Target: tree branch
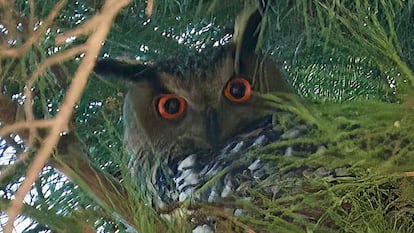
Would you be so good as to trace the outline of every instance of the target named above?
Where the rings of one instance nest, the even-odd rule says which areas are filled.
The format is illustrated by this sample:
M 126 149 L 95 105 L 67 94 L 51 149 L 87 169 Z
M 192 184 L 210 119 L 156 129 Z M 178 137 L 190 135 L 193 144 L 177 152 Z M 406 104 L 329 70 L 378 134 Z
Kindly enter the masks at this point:
M 59 140 L 61 133 L 66 130 L 72 115 L 75 104 L 78 102 L 85 88 L 89 76 L 94 66 L 96 58 L 113 22 L 115 17 L 121 9 L 129 4 L 131 0 L 107 0 L 102 8 L 102 13 L 95 16 L 101 18 L 95 25 L 94 31 L 85 43 L 87 50 L 83 59 L 77 70 L 70 86 L 66 94 L 60 110 L 54 119 L 55 124 L 51 128 L 43 142 L 41 147 L 37 153 L 32 164 L 28 168 L 25 180 L 21 184 L 15 195 L 15 198 L 12 202 L 7 211 L 8 216 L 8 220 L 4 228 L 4 233 L 12 233 L 13 227 L 13 223 L 17 216 L 22 210 L 24 197 L 31 188 L 32 185 L 37 178 L 39 173 L 46 163 Z M 62 0 L 58 3 L 66 2 Z M 8 52 L 3 50 L 2 52 Z
M 129 215 L 131 211 L 130 207 L 127 202 L 128 198 L 128 194 L 120 182 L 108 174 L 103 173 L 100 169 L 93 166 L 88 160 L 81 148 L 82 147 L 74 134 L 63 136 L 59 144 L 58 151 L 50 162 L 50 164 L 68 177 L 90 196 L 101 206 L 108 210 L 116 210 L 119 215 L 130 225 L 134 227 L 133 216 Z

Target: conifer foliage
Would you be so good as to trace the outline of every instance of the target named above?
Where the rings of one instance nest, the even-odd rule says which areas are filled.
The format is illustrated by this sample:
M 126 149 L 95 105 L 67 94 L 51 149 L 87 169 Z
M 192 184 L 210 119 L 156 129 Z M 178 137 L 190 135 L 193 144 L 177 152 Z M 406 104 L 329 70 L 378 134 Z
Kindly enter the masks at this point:
M 207 47 L 224 45 L 231 40 L 235 18 L 244 8 L 256 4 L 255 0 L 218 1 L 182 0 L 178 1 L 156 0 L 37 0 L 0 0 L 0 223 L 4 233 L 22 232 L 192 232 L 191 219 L 215 216 L 222 221 L 220 231 L 228 232 L 414 232 L 414 149 L 411 142 L 414 137 L 413 91 L 414 85 L 414 1 L 382 0 L 310 0 L 267 1 L 257 49 L 279 63 L 287 80 L 297 95 L 293 100 L 274 95 L 263 96 L 275 107 L 296 114 L 295 120 L 313 125 L 307 134 L 284 143 L 277 142 L 249 152 L 249 156 L 261 157 L 276 173 L 247 192 L 252 196 L 251 200 L 237 200 L 230 206 L 242 209 L 245 214 L 238 216 L 223 211 L 218 204 L 183 205 L 172 209 L 198 210 L 193 216 L 187 215 L 175 218 L 164 218 L 159 211 L 148 205 L 135 180 L 128 176 L 128 156 L 122 147 L 122 106 L 124 87 L 120 80 L 103 80 L 92 73 L 96 58 L 119 57 L 146 62 L 172 57 L 183 51 L 195 54 Z M 260 188 L 274 181 L 284 195 L 268 196 L 261 193 Z M 320 148 L 314 153 L 282 156 L 286 148 Z M 278 126 L 287 128 L 293 124 L 291 118 L 281 118 Z

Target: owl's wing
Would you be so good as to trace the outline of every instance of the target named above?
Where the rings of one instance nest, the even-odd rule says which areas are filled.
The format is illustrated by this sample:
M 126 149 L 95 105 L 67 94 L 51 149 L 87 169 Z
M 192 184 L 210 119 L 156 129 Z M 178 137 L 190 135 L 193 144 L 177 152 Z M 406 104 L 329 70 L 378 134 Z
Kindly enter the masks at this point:
M 307 125 L 298 125 L 290 129 L 285 131 L 275 128 L 269 117 L 262 122 L 255 130 L 240 135 L 234 138 L 226 144 L 221 149 L 210 152 L 202 152 L 191 154 L 178 161 L 171 161 L 168 166 L 169 172 L 165 171 L 165 167 L 159 169 L 157 173 L 156 187 L 161 198 L 165 203 L 180 202 L 186 201 L 207 202 L 219 202 L 225 198 L 235 198 L 248 197 L 248 189 L 260 184 L 272 175 L 278 174 L 274 167 L 270 167 L 259 157 L 248 153 L 250 151 L 277 141 L 290 140 L 305 134 L 308 129 Z M 274 182 L 265 187 L 261 187 L 261 192 L 273 196 L 280 195 L 276 190 L 277 182 Z M 291 156 L 294 149 L 288 146 L 284 151 L 279 151 L 280 156 Z

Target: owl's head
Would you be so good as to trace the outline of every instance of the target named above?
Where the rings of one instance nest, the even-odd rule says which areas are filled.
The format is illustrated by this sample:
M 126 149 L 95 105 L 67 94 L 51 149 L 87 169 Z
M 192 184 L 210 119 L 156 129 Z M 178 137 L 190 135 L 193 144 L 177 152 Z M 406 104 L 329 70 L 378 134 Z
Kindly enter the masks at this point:
M 185 54 L 172 60 L 160 61 L 148 64 L 136 63 L 112 59 L 103 59 L 98 62 L 95 68 L 95 72 L 101 75 L 126 79 L 128 91 L 125 97 L 124 108 L 125 133 L 124 138 L 128 151 L 142 157 L 149 155 L 142 151 L 149 151 L 155 154 L 160 154 L 169 158 L 175 158 L 191 153 L 195 150 L 213 148 L 221 145 L 233 136 L 246 130 L 266 116 L 266 112 L 261 109 L 261 100 L 256 93 L 262 93 L 287 90 L 286 86 L 275 63 L 271 60 L 255 52 L 261 18 L 261 13 L 257 10 L 251 11 L 240 18 L 232 42 L 225 46 L 207 49 L 193 55 Z

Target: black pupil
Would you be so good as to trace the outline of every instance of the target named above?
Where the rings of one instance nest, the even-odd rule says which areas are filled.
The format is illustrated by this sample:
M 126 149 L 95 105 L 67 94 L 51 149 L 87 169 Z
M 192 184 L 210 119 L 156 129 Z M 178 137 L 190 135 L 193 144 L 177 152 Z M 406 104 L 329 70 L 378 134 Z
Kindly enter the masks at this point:
M 246 86 L 242 83 L 240 82 L 235 82 L 230 84 L 230 93 L 234 98 L 239 99 L 244 97 L 245 95 L 246 90 Z
M 180 101 L 176 98 L 170 98 L 165 102 L 164 107 L 165 111 L 170 114 L 175 114 L 179 112 L 180 108 Z

